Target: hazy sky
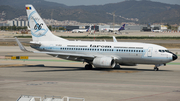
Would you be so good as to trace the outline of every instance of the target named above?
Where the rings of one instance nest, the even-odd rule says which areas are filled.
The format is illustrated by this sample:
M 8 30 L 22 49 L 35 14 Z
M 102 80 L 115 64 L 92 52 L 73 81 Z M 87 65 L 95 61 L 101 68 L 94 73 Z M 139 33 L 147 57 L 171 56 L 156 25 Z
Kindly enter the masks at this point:
M 66 5 L 69 6 L 84 5 L 101 5 L 109 3 L 115 3 L 123 1 L 126 1 L 124 0 L 45 0 L 48 1 L 52 1 L 61 3 Z M 180 5 L 180 0 L 150 0 L 152 1 L 161 2 L 171 4 L 176 4 Z

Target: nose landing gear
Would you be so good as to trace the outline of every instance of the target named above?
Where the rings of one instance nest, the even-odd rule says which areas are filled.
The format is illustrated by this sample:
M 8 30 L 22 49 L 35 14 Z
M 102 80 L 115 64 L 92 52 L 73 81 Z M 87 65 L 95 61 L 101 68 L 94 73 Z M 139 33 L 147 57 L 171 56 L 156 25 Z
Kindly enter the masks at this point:
M 159 68 L 158 67 L 162 66 L 166 66 L 166 64 L 157 64 L 156 66 L 155 64 L 154 71 L 159 71 Z
M 159 71 L 159 68 L 158 67 L 154 67 L 154 71 Z

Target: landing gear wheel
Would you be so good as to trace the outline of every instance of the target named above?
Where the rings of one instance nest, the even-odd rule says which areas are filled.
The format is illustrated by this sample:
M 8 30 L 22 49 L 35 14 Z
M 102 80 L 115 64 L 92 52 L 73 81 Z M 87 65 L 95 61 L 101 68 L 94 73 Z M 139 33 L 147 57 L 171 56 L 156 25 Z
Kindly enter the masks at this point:
M 86 70 L 92 70 L 92 65 L 90 64 L 86 64 L 85 67 Z
M 123 69 L 119 66 L 121 65 L 117 65 L 117 63 L 113 69 Z
M 159 71 L 159 68 L 155 67 L 154 70 L 155 71 Z

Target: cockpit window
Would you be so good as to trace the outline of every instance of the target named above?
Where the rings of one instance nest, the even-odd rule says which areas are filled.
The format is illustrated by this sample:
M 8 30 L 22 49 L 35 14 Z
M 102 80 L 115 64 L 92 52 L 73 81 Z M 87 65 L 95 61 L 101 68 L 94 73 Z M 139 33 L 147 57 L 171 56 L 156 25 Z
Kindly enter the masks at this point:
M 175 54 L 171 52 L 172 51 L 166 50 L 164 50 L 168 53 L 170 53 Z
M 162 53 L 164 52 L 173 53 L 168 50 L 160 50 L 158 51 Z

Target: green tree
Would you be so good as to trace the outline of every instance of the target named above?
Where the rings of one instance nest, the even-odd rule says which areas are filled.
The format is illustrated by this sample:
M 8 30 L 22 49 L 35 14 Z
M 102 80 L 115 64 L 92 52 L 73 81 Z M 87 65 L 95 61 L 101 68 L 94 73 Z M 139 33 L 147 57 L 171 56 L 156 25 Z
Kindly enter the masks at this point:
M 48 26 L 49 30 L 53 31 L 52 30 L 52 26 Z
M 59 30 L 67 30 L 63 27 L 59 27 Z
M 0 29 L 3 30 L 3 26 L 1 26 Z
M 16 30 L 16 26 L 12 26 L 12 30 Z

